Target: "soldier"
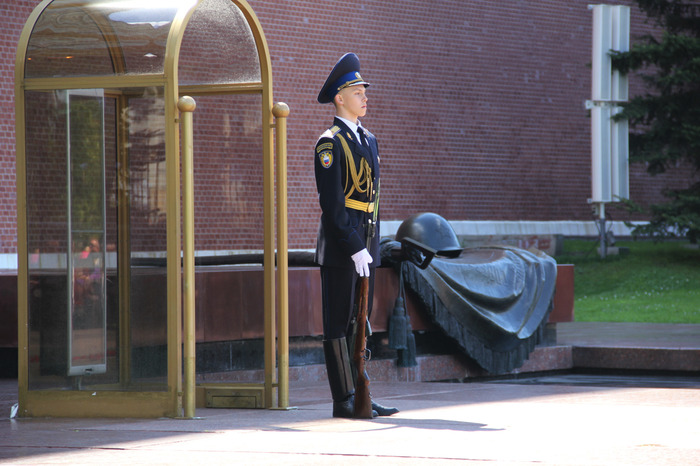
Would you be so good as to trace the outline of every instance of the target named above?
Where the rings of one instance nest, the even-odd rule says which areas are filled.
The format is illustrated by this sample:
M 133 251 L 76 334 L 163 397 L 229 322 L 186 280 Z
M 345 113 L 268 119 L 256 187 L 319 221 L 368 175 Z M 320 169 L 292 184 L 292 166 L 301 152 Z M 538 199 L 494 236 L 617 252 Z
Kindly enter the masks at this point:
M 353 418 L 354 390 L 347 343 L 351 335 L 355 290 L 358 277 L 369 277 L 368 316 L 371 311 L 375 270 L 379 263 L 379 221 L 371 228 L 379 181 L 379 158 L 376 138 L 360 124 L 359 118 L 365 116 L 367 108 L 366 88 L 370 85 L 361 76 L 359 59 L 354 53 L 347 53 L 340 58 L 329 75 L 318 96 L 318 103 L 333 103 L 335 107 L 335 118 L 332 126 L 322 134 L 315 146 L 315 176 L 322 212 L 317 241 L 316 261 L 321 267 L 324 343 L 324 352 L 330 388 L 333 399 L 333 417 Z M 388 408 L 372 401 L 373 415 L 388 416 L 399 411 L 395 408 Z

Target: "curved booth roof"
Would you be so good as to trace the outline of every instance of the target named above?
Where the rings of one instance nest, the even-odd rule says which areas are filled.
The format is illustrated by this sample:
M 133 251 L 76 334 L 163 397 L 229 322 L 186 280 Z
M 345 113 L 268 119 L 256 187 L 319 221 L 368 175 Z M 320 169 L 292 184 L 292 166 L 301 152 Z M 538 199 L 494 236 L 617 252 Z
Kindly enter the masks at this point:
M 250 10 L 245 3 L 228 0 L 105 0 L 91 1 L 55 0 L 41 5 L 27 23 L 32 29 L 27 41 L 24 75 L 27 79 L 44 78 L 165 76 L 178 72 L 176 82 L 181 85 L 215 85 L 241 83 L 255 83 L 262 81 L 259 42 L 263 48 L 265 43 L 254 36 L 262 31 L 252 31 L 249 23 L 253 18 L 245 16 Z

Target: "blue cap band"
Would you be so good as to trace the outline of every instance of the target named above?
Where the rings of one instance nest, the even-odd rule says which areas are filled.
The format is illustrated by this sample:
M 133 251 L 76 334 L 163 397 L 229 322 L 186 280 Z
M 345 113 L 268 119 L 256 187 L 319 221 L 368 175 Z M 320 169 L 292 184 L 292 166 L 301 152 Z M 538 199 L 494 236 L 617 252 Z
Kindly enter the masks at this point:
M 332 88 L 338 91 L 350 86 L 359 85 L 363 85 L 367 86 L 370 83 L 365 82 L 360 75 L 359 72 L 354 71 L 345 74 L 338 79 L 332 86 Z

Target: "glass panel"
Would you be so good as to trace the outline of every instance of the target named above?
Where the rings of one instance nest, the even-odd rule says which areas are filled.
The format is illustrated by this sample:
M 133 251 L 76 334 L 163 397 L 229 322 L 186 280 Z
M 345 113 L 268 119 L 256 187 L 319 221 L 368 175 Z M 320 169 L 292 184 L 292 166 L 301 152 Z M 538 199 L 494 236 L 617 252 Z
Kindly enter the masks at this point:
M 67 142 L 65 92 L 27 92 L 25 106 L 26 124 L 27 212 L 27 231 L 29 290 L 28 304 L 29 340 L 29 388 L 62 388 L 70 385 L 66 377 L 67 369 L 68 288 L 67 257 L 68 250 L 67 233 Z
M 105 229 L 104 112 L 104 95 L 102 89 L 88 89 L 67 91 L 68 116 L 67 121 L 68 130 L 69 214 L 70 222 L 68 230 L 69 243 L 71 247 L 68 270 L 72 277 L 69 287 L 70 303 L 69 324 L 69 375 L 93 374 L 106 372 L 106 295 Z
M 65 1 L 55 1 L 42 14 L 35 25 L 27 47 L 27 55 L 25 74 L 28 78 L 78 75 L 109 75 L 115 73 L 107 45 L 97 24 L 87 14 L 85 10 L 74 3 L 70 6 L 64 6 Z
M 194 170 L 195 244 L 197 259 L 197 309 L 206 310 L 198 314 L 197 335 L 209 342 L 222 342 L 217 348 L 235 348 L 238 341 L 259 338 L 264 329 L 264 282 L 262 265 L 264 244 L 262 118 L 262 96 L 258 94 L 237 94 L 233 95 L 197 96 L 197 107 L 194 113 Z M 214 353 L 197 359 L 198 373 L 213 372 L 235 368 L 262 368 L 263 360 L 261 353 L 241 361 L 236 355 L 223 360 L 221 352 L 205 344 L 203 348 Z
M 131 0 L 103 0 L 91 2 L 77 2 L 73 0 L 55 0 L 43 12 L 35 26 L 28 44 L 26 68 L 26 77 L 102 76 L 116 74 L 158 74 L 163 72 L 166 41 L 172 22 L 179 8 L 191 8 L 196 0 L 150 0 L 146 2 Z
M 259 82 L 261 78 L 259 57 L 252 32 L 243 14 L 230 0 L 204 0 L 196 9 L 188 23 L 183 37 L 179 59 L 179 81 L 181 85 L 235 83 Z
M 29 389 L 106 390 L 167 390 L 167 291 L 165 262 L 166 230 L 164 98 L 162 88 L 105 90 L 101 120 L 94 105 L 95 97 L 87 97 L 85 91 L 26 92 L 27 237 L 29 258 Z M 120 254 L 133 262 L 130 270 L 117 271 L 117 259 Z M 95 334 L 100 325 L 99 315 L 91 311 L 101 306 L 106 310 L 102 317 L 107 331 Z M 128 303 L 120 305 L 120 277 L 129 281 L 123 297 Z M 93 136 L 103 123 L 104 142 Z M 118 225 L 119 212 L 130 224 Z M 102 143 L 104 152 L 104 163 L 97 158 Z M 94 215 L 101 205 L 106 213 L 104 217 Z M 118 244 L 130 245 L 131 250 L 119 251 Z M 106 372 L 98 375 L 96 368 L 106 364 Z M 129 334 L 120 339 L 120 328 Z M 127 237 L 118 241 L 119 231 Z M 72 262 L 74 273 L 68 273 Z
M 25 92 L 27 191 L 27 228 L 29 279 L 29 389 L 80 389 L 89 384 L 110 384 L 118 381 L 117 349 L 118 332 L 117 281 L 114 256 L 110 259 L 105 250 L 112 250 L 116 240 L 115 205 L 107 206 L 105 217 L 104 172 L 110 174 L 109 189 L 114 189 L 115 144 L 114 129 L 115 104 L 111 99 L 104 100 L 93 91 Z M 71 375 L 95 374 L 107 370 L 106 374 L 84 378 Z M 76 245 L 84 238 L 85 244 Z
M 237 253 L 242 252 L 262 252 L 264 238 L 262 181 L 263 177 L 261 95 L 245 95 L 201 96 L 196 97 L 197 106 L 194 116 L 194 176 L 195 198 L 195 247 L 200 255 L 209 251 Z
M 167 198 L 166 183 L 164 100 L 162 88 L 143 90 L 139 93 L 131 93 L 128 97 L 128 104 L 123 113 L 126 119 L 128 144 L 130 231 L 131 256 L 130 305 L 130 375 L 132 384 L 157 390 L 167 390 L 167 320 L 166 217 Z

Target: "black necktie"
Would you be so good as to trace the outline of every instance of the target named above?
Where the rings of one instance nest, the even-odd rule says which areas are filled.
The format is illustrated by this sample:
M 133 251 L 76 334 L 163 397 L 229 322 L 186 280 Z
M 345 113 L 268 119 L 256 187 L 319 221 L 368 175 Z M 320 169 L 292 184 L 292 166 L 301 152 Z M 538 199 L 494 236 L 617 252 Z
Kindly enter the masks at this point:
M 358 127 L 357 129 L 360 139 L 361 144 L 365 147 L 368 148 L 368 146 L 364 131 L 362 128 L 363 127 Z

